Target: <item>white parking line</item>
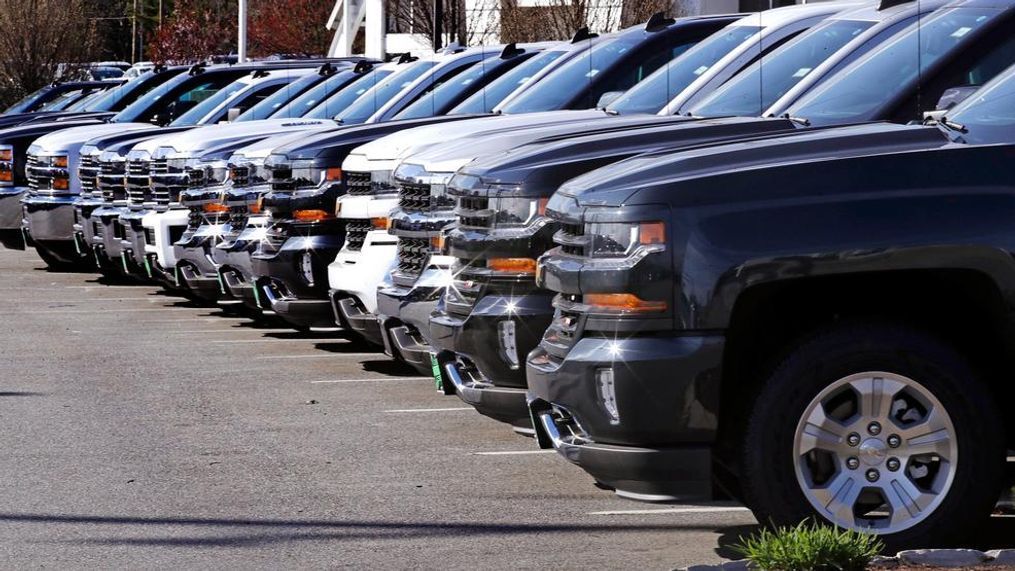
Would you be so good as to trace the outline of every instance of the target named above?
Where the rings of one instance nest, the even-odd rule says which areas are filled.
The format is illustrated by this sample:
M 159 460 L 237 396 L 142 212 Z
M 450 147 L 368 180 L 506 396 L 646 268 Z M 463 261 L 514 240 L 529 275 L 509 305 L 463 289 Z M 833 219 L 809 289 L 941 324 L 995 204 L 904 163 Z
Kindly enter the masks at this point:
M 167 301 L 163 298 L 138 297 L 136 298 L 91 298 L 85 299 L 71 298 L 48 300 L 24 299 L 1 299 L 0 303 L 4 302 L 22 304 L 69 303 L 119 302 L 142 301 L 156 302 L 157 301 Z
M 226 340 L 213 340 L 208 342 L 213 343 L 222 343 L 226 344 L 249 343 L 278 342 L 286 341 L 289 342 L 310 342 L 314 343 L 333 342 L 340 342 L 344 340 L 340 339 L 318 339 L 296 338 L 285 338 L 267 337 L 269 338 L 248 339 L 234 340 L 236 339 Z
M 78 310 L 74 309 L 34 311 L 35 314 L 107 314 L 114 315 L 117 313 L 124 313 L 128 312 L 132 313 L 149 312 L 178 311 L 208 311 L 208 308 L 174 307 L 158 307 L 154 308 L 125 308 L 112 310 L 108 309 L 100 310 Z
M 748 508 L 739 506 L 729 506 L 723 507 L 716 506 L 712 507 L 689 507 L 677 508 L 655 509 L 629 510 L 615 510 L 588 512 L 588 515 L 643 515 L 666 514 L 697 514 L 720 513 L 732 513 L 749 512 Z
M 319 353 L 300 355 L 268 355 L 258 356 L 257 359 L 301 359 L 324 358 L 351 357 L 374 357 L 383 356 L 383 353 L 379 352 L 373 353 L 335 353 L 323 351 Z
M 557 451 L 553 449 L 532 449 L 534 450 L 514 451 L 498 451 L 478 452 L 474 452 L 473 455 L 490 456 L 502 456 L 520 455 L 543 454 L 553 454 Z
M 377 378 L 355 379 L 325 380 L 309 381 L 310 384 L 326 384 L 349 383 L 372 382 L 406 381 L 414 381 L 429 380 L 429 377 L 390 377 L 388 378 Z
M 105 289 L 121 289 L 140 289 L 146 286 L 122 285 L 112 285 L 96 284 L 94 285 L 73 285 L 63 286 L 67 289 L 96 289 L 100 288 Z
M 452 408 L 444 408 L 422 409 L 401 409 L 385 410 L 384 413 L 415 413 L 438 412 L 463 411 L 471 411 L 476 409 L 470 407 L 456 407 Z

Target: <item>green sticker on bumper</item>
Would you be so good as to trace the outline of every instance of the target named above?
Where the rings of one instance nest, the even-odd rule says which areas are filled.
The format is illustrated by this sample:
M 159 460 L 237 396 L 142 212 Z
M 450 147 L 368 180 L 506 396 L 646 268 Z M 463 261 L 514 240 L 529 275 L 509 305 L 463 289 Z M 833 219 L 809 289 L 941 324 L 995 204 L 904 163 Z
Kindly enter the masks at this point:
M 228 292 L 227 292 L 223 276 L 221 272 L 217 272 L 217 279 L 220 291 L 225 296 Z
M 151 264 L 149 258 L 146 256 L 144 259 L 144 267 L 147 274 L 148 278 L 153 278 L 153 274 Z
M 259 287 L 255 284 L 253 288 L 253 290 L 255 301 L 257 307 L 263 309 L 259 292 Z
M 431 358 L 432 372 L 434 378 L 435 386 L 438 391 L 443 391 L 443 380 L 440 365 L 436 355 L 431 353 L 430 358 Z
M 122 252 L 124 253 L 121 253 L 121 259 L 123 270 L 125 273 L 129 273 L 128 262 L 127 260 L 127 256 L 126 252 Z

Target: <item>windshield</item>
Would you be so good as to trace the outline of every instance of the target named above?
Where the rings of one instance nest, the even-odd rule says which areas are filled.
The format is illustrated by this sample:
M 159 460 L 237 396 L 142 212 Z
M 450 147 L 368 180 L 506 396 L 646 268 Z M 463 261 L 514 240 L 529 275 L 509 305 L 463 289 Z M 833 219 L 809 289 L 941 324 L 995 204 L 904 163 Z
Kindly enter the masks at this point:
M 619 114 L 657 113 L 672 99 L 725 56 L 742 44 L 755 37 L 763 28 L 756 26 L 731 25 L 710 36 L 664 66 L 616 100 L 608 109 Z
M 917 80 L 919 75 L 941 59 L 972 33 L 985 25 L 1000 13 L 997 9 L 959 8 L 939 12 L 924 20 L 916 23 L 877 50 L 866 55 L 806 95 L 788 110 L 789 115 L 805 119 L 814 125 L 826 125 L 868 119 L 903 90 L 905 86 Z
M 74 90 L 70 91 L 67 91 L 37 107 L 36 112 L 47 112 L 58 111 L 80 99 L 82 96 L 84 90 Z
M 86 111 L 95 102 L 106 95 L 106 90 L 98 90 L 74 102 L 62 107 L 62 110 L 79 112 L 80 111 Z
M 130 122 L 142 120 L 142 117 L 148 113 L 152 105 L 184 83 L 191 79 L 191 76 L 185 73 L 181 74 L 160 85 L 147 93 L 125 108 L 113 118 L 113 122 Z
M 729 116 L 759 116 L 816 67 L 874 24 L 869 21 L 840 21 L 827 22 L 763 58 L 733 78 L 696 106 L 690 109 L 690 114 L 702 117 Z
M 960 137 L 962 141 L 974 144 L 1009 143 L 1015 141 L 1015 67 L 1011 67 L 1005 74 L 978 91 L 971 97 L 956 107 L 943 123 L 962 130 Z
M 322 76 L 317 73 L 310 73 L 298 78 L 252 107 L 236 118 L 235 122 L 241 122 L 267 119 L 296 96 L 300 96 L 307 89 L 312 89 L 315 84 L 323 83 Z
M 438 83 L 429 91 L 396 115 L 395 119 L 410 119 L 434 116 L 444 110 L 457 98 L 471 89 L 475 89 L 474 84 L 488 80 L 488 74 L 496 73 L 503 70 L 505 66 L 513 67 L 517 62 L 503 62 L 495 60 L 491 61 L 485 59 L 474 64 L 461 73 L 442 83 Z
M 24 112 L 27 109 L 39 98 L 43 96 L 48 92 L 49 88 L 43 88 L 41 89 L 26 95 L 21 99 L 6 109 L 3 113 L 6 114 L 12 114 Z
M 549 50 L 540 53 L 523 62 L 492 82 L 484 88 L 471 96 L 451 110 L 448 114 L 479 114 L 492 112 L 493 108 L 509 95 L 522 87 L 535 75 L 563 56 L 568 51 L 558 50 Z
M 351 84 L 365 77 L 363 74 L 357 74 L 350 70 L 345 70 L 334 74 L 280 107 L 268 117 L 275 119 L 304 117 L 324 100 Z
M 181 115 L 172 122 L 172 126 L 181 126 L 196 125 L 207 115 L 224 103 L 235 97 L 241 92 L 250 88 L 251 84 L 249 80 L 241 80 L 232 83 L 216 91 L 211 89 L 194 93 L 191 100 L 199 103 Z
M 595 44 L 580 55 L 574 57 L 540 80 L 537 85 L 516 97 L 500 110 L 507 114 L 522 113 L 560 109 L 570 101 L 600 73 L 611 66 L 639 44 L 641 34 L 624 34 L 612 39 Z
M 322 102 L 308 100 L 303 103 L 308 106 L 313 106 L 310 111 L 297 115 L 309 119 L 331 119 L 344 110 L 361 96 L 384 79 L 394 73 L 392 69 L 376 69 L 366 74 L 355 77 L 352 82 L 333 94 Z M 292 112 L 295 116 L 299 108 L 294 108 Z M 287 111 L 283 109 L 280 114 Z
M 367 91 L 350 105 L 340 112 L 336 118 L 345 124 L 361 124 L 371 117 L 378 109 L 418 78 L 435 66 L 436 62 L 427 60 L 413 62 L 403 69 L 381 81 L 374 87 Z

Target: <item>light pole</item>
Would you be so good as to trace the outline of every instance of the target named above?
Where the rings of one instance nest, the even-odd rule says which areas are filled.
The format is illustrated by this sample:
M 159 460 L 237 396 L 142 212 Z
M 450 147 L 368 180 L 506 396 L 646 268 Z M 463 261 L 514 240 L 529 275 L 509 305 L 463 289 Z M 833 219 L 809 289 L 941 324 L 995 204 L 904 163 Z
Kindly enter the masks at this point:
M 238 0 L 238 55 L 237 59 L 239 64 L 245 62 L 247 58 L 247 0 Z

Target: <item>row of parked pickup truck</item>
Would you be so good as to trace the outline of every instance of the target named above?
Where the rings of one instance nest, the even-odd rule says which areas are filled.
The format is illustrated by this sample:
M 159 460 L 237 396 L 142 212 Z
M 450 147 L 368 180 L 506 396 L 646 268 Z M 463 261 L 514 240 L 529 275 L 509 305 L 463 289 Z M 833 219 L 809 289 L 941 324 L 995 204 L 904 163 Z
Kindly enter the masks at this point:
M 438 389 L 564 456 L 619 495 L 653 502 L 717 496 L 738 498 L 764 522 L 787 523 L 813 517 L 847 528 L 875 531 L 897 546 L 954 542 L 984 518 L 1013 479 L 1007 459 L 1015 447 L 1015 424 L 1001 406 L 1015 398 L 1015 170 L 1015 0 L 879 0 L 813 3 L 752 14 L 669 19 L 657 14 L 644 25 L 600 36 L 581 29 L 571 41 L 449 49 L 419 58 L 280 61 L 226 66 L 160 67 L 114 88 L 83 112 L 0 116 L 0 228 L 6 247 L 34 247 L 53 269 L 93 268 L 112 278 L 150 280 L 196 299 L 285 320 L 297 329 L 349 331 L 434 379 Z

